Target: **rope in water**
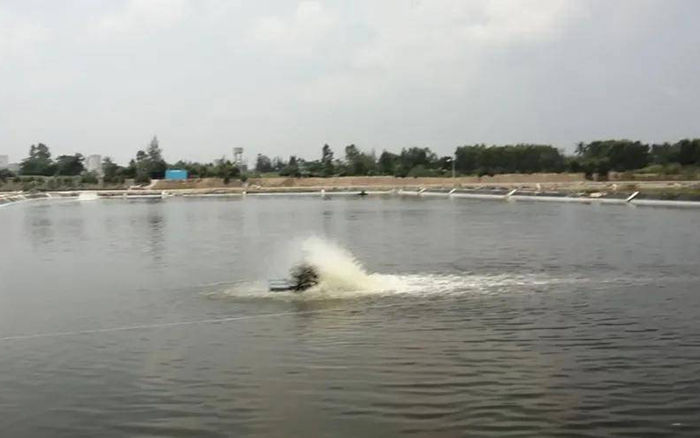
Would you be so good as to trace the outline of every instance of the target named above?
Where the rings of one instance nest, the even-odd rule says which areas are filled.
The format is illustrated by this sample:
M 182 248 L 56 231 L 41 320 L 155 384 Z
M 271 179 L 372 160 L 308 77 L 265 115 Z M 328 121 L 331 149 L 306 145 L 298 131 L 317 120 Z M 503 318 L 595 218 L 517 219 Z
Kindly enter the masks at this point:
M 183 321 L 159 323 L 93 329 L 57 332 L 48 332 L 0 337 L 0 341 L 7 341 L 43 338 L 65 337 L 89 334 L 107 333 L 125 331 L 144 330 L 191 325 L 223 323 L 242 320 L 267 318 L 283 316 L 294 315 L 317 313 L 325 313 L 331 311 L 337 311 L 337 309 L 329 309 L 321 310 L 295 311 L 254 315 L 248 315 L 187 321 Z
M 30 334 L 23 334 L 0 337 L 0 342 L 48 338 L 66 337 L 82 335 L 108 333 L 127 331 L 146 330 L 193 325 L 213 324 L 247 320 L 270 318 L 285 316 L 329 313 L 341 310 L 343 308 L 331 308 L 327 309 L 306 310 L 259 314 L 255 315 L 245 315 L 185 321 L 168 322 L 104 328 L 77 330 L 73 331 L 51 332 L 45 332 Z M 388 305 L 368 306 L 374 309 L 397 306 L 399 304 L 392 304 Z

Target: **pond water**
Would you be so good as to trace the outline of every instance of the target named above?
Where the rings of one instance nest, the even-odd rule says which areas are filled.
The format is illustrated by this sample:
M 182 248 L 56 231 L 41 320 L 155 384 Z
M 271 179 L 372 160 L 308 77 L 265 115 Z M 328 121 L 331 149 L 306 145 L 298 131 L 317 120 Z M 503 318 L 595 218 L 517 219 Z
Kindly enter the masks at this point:
M 0 427 L 3 436 L 319 436 L 605 436 L 698 436 L 700 432 L 700 215 L 696 210 L 567 204 L 380 197 L 350 198 L 250 196 L 246 198 L 145 200 L 39 201 L 0 208 Z M 284 276 L 293 263 L 305 257 L 322 267 L 322 285 L 302 294 L 266 292 L 266 279 Z

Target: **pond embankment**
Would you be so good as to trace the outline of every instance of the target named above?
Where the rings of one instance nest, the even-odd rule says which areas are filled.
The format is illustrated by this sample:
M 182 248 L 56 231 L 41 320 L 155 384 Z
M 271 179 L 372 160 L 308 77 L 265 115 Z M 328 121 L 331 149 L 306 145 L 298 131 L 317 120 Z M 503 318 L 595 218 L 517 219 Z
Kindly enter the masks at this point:
M 446 196 L 460 198 L 577 202 L 653 204 L 668 204 L 700 206 L 700 181 L 590 181 L 577 174 L 536 174 L 532 175 L 497 175 L 493 177 L 422 178 L 365 177 L 307 178 L 255 178 L 243 183 L 225 185 L 212 179 L 179 181 L 155 181 L 147 187 L 132 187 L 128 189 L 54 191 L 38 192 L 0 192 L 0 205 L 29 200 L 54 198 L 109 199 L 165 198 L 174 196 L 193 197 L 293 194 L 302 195 L 324 195 L 385 194 L 429 196 Z
M 535 174 L 531 175 L 496 175 L 491 177 L 424 178 L 362 177 L 312 178 L 270 178 L 250 179 L 246 184 L 235 187 L 198 186 L 196 181 L 179 183 L 160 181 L 150 186 L 154 190 L 162 190 L 170 194 L 187 196 L 212 195 L 308 193 L 346 193 L 351 192 L 421 194 L 427 196 L 449 194 L 456 197 L 493 198 L 525 199 L 531 197 L 537 200 L 568 200 L 612 202 L 638 200 L 660 200 L 689 202 L 700 201 L 700 181 L 591 181 L 578 174 Z

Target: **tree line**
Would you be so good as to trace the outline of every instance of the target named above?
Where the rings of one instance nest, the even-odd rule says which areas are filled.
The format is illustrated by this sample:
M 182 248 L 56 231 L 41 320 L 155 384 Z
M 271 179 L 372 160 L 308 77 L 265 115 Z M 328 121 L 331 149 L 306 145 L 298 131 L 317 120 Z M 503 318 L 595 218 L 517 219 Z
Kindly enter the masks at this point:
M 227 183 L 232 179 L 246 177 L 238 166 L 224 157 L 209 163 L 202 163 L 183 161 L 167 164 L 158 140 L 155 136 L 145 148 L 139 150 L 126 166 L 119 165 L 109 157 L 105 157 L 101 164 L 101 176 L 106 184 L 123 184 L 128 178 L 139 184 L 146 184 L 152 179 L 162 179 L 168 168 L 186 169 L 192 177 L 220 177 Z M 79 153 L 71 155 L 61 155 L 53 159 L 49 147 L 42 143 L 30 146 L 29 155 L 20 163 L 19 176 L 74 177 L 80 176 L 79 183 L 97 184 L 99 176 L 96 172 L 88 172 L 85 166 L 85 157 Z M 14 173 L 6 169 L 0 169 L 0 182 L 5 182 L 8 178 L 17 177 Z M 69 181 L 65 178 L 60 181 Z
M 304 177 L 359 176 L 390 175 L 400 177 L 420 177 L 443 176 L 451 172 L 453 165 L 453 156 L 439 156 L 426 147 L 412 147 L 402 149 L 400 153 L 393 153 L 385 150 L 378 157 L 374 151 L 367 152 L 359 149 L 356 145 L 352 144 L 344 147 L 344 158 L 334 158 L 334 153 L 328 144 L 322 146 L 321 157 L 317 160 L 305 160 L 292 154 L 287 161 L 279 157 L 272 159 L 262 154 L 258 154 L 254 170 L 262 174 L 275 173 L 281 176 Z
M 682 166 L 700 166 L 700 139 L 684 139 L 672 144 L 667 142 L 660 144 L 645 144 L 638 141 L 622 140 L 614 140 L 596 141 L 589 143 L 579 143 L 576 148 L 576 159 L 571 162 L 571 171 L 578 172 L 582 171 L 589 175 L 593 174 L 606 175 L 611 171 L 623 172 L 642 169 L 652 165 L 667 171 Z
M 596 175 L 604 178 L 611 171 L 623 172 L 643 169 L 651 165 L 664 166 L 700 166 L 700 139 L 685 139 L 675 143 L 649 144 L 627 140 L 608 140 L 579 143 L 573 155 L 567 155 L 553 146 L 536 144 L 494 145 L 477 144 L 457 147 L 453 156 L 439 156 L 427 148 L 416 147 L 404 148 L 398 154 L 384 150 L 378 157 L 374 151 L 369 152 L 361 151 L 354 145 L 345 146 L 343 159 L 336 159 L 329 145 L 324 145 L 319 160 L 304 160 L 294 155 L 286 161 L 278 157 L 271 159 L 265 155 L 258 153 L 255 168 L 258 173 L 276 173 L 282 176 L 309 177 L 386 175 L 400 177 L 420 177 L 443 176 L 451 174 L 484 176 L 507 173 L 539 173 L 583 172 L 589 177 Z
M 402 177 L 421 177 L 446 176 L 451 174 L 484 176 L 504 173 L 571 172 L 582 172 L 589 176 L 605 176 L 611 171 L 623 172 L 643 169 L 653 165 L 664 169 L 675 166 L 700 166 L 700 139 L 686 139 L 673 143 L 649 144 L 628 140 L 602 140 L 577 144 L 574 155 L 567 155 L 553 146 L 536 144 L 492 145 L 479 144 L 458 146 L 453 156 L 440 156 L 426 147 L 403 148 L 398 154 L 384 150 L 378 157 L 374 151 L 363 151 L 353 144 L 346 146 L 342 158 L 337 158 L 329 144 L 323 145 L 319 159 L 307 160 L 295 155 L 286 159 L 257 154 L 254 170 L 245 172 L 225 157 L 209 163 L 201 163 L 181 160 L 169 165 L 164 159 L 157 137 L 153 137 L 147 147 L 138 151 L 125 167 L 106 157 L 102 163 L 102 176 L 105 183 L 118 185 L 131 178 L 137 183 L 146 183 L 153 179 L 162 179 L 168 168 L 186 169 L 192 178 L 219 177 L 227 183 L 232 179 L 244 179 L 251 175 L 275 175 L 296 177 L 364 176 L 383 175 Z M 47 145 L 40 143 L 30 146 L 29 155 L 20 164 L 19 175 L 68 176 L 80 176 L 86 182 L 97 182 L 97 175 L 86 171 L 83 154 L 61 155 L 53 159 Z M 14 175 L 8 170 L 4 169 L 0 171 L 0 182 Z

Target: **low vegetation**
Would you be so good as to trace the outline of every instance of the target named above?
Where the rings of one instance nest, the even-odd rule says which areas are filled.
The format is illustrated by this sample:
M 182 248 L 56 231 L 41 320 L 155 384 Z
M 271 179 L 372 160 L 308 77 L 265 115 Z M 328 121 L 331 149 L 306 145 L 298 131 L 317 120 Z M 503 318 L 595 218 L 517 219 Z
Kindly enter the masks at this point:
M 246 180 L 249 176 L 262 177 L 275 176 L 304 177 L 358 176 L 433 177 L 456 175 L 493 175 L 507 173 L 554 173 L 567 172 L 584 173 L 588 178 L 605 179 L 611 171 L 619 172 L 630 179 L 647 176 L 697 179 L 700 166 L 700 139 L 686 139 L 673 143 L 651 144 L 628 140 L 608 140 L 579 143 L 573 155 L 566 155 L 560 150 L 550 145 L 530 144 L 505 145 L 501 146 L 480 144 L 459 146 L 451 156 L 439 156 L 427 147 L 408 147 L 397 153 L 383 150 L 378 156 L 375 151 L 364 151 L 353 144 L 346 146 L 342 158 L 336 157 L 331 147 L 327 144 L 322 147 L 319 159 L 309 161 L 293 154 L 287 159 L 257 154 L 253 170 L 247 170 L 224 158 L 205 163 L 178 161 L 170 164 L 165 160 L 157 138 L 155 136 L 145 149 L 139 150 L 126 166 L 121 166 L 108 157 L 103 160 L 100 174 L 86 171 L 83 154 L 61 155 L 52 160 L 49 147 L 42 143 L 30 147 L 28 157 L 21 162 L 18 175 L 6 169 L 0 169 L 0 187 L 22 190 L 52 190 L 100 187 L 122 187 L 128 184 L 147 184 L 153 179 L 162 179 L 168 168 L 186 169 L 190 178 L 221 178 L 226 185 L 233 180 Z

